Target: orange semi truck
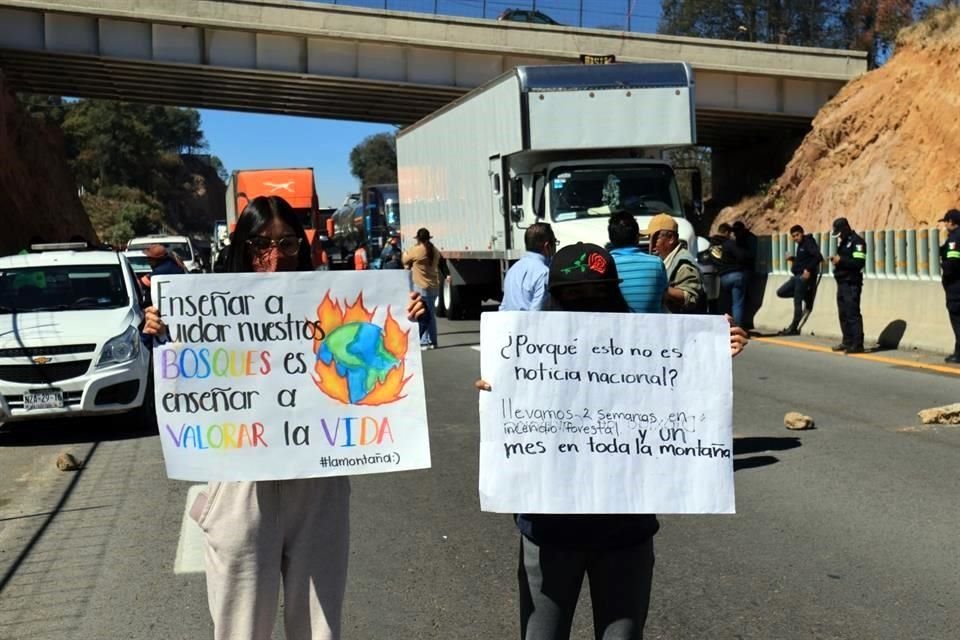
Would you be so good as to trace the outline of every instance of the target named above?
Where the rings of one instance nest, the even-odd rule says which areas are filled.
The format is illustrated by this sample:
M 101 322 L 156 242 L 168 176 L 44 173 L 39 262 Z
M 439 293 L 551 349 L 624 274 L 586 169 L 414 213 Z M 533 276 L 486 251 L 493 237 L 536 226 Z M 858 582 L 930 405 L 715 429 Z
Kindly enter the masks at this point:
M 257 196 L 280 196 L 290 204 L 305 229 L 311 248 L 311 252 L 315 267 L 326 265 L 327 258 L 324 246 L 327 241 L 325 218 L 330 216 L 330 209 L 319 209 L 313 168 L 293 168 L 291 169 L 249 169 L 233 171 L 227 188 L 226 203 L 227 225 L 231 234 L 234 230 L 237 218 L 249 202 Z

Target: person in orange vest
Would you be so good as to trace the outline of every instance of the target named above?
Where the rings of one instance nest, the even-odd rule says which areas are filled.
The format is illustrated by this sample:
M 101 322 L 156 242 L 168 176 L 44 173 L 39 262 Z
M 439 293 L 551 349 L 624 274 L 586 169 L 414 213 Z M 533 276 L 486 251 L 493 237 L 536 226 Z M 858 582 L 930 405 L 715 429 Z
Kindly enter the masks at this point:
M 368 269 L 368 262 L 366 249 L 363 245 L 359 245 L 354 254 L 354 270 L 364 270 Z

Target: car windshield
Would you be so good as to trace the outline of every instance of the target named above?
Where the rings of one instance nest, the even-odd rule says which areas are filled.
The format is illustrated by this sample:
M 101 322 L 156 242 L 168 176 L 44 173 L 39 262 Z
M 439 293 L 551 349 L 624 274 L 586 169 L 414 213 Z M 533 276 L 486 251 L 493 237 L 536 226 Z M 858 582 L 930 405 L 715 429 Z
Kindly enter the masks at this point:
M 630 165 L 614 165 L 609 166 L 592 166 L 560 167 L 551 172 L 549 181 L 551 218 L 557 222 L 575 219 L 605 216 L 620 210 L 639 215 L 653 215 L 664 212 L 680 217 L 682 210 L 673 170 L 663 165 L 644 166 Z
M 141 254 L 127 254 L 127 258 L 133 270 L 138 273 L 143 272 L 149 272 L 153 270 L 146 256 Z
M 183 261 L 189 261 L 193 260 L 193 255 L 189 244 L 185 243 L 166 243 L 166 247 Z
M 6 269 L 0 269 L 0 313 L 71 310 L 104 309 L 120 308 L 129 305 L 129 299 L 120 265 L 74 265 L 62 266 L 53 266 Z
M 135 244 L 128 244 L 127 250 L 143 250 L 153 244 L 160 244 L 173 253 L 183 261 L 193 261 L 193 254 L 190 245 L 185 242 L 144 242 L 142 241 Z

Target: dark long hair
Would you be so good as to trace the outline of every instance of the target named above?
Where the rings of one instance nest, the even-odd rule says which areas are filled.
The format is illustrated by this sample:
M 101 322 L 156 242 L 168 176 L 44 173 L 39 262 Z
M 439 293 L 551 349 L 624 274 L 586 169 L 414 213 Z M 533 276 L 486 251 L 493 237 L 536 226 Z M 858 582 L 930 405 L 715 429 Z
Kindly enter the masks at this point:
M 235 273 L 253 272 L 252 260 L 246 243 L 272 220 L 277 219 L 289 225 L 301 241 L 297 259 L 297 271 L 309 271 L 313 269 L 309 244 L 303 227 L 287 201 L 277 196 L 258 196 L 249 202 L 241 214 L 236 225 L 226 261 L 225 271 Z
M 596 288 L 601 295 L 596 299 L 584 300 L 582 304 L 565 304 L 561 301 L 559 296 L 561 289 L 557 288 L 550 291 L 543 308 L 546 311 L 565 311 L 603 313 L 629 313 L 630 309 L 619 287 L 617 282 L 600 282 L 598 283 L 566 285 L 570 287 L 589 287 Z

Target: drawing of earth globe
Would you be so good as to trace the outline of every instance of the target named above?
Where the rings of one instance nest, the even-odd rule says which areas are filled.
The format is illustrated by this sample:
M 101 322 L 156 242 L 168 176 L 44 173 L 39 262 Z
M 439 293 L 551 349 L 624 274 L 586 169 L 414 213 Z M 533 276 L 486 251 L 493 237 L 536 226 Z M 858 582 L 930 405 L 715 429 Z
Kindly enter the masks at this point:
M 335 328 L 325 339 L 317 354 L 317 360 L 328 366 L 334 362 L 338 375 L 346 379 L 350 402 L 358 403 L 372 391 L 378 382 L 382 382 L 392 368 L 398 365 L 400 361 L 385 348 L 383 330 L 377 325 L 366 322 L 354 322 Z

